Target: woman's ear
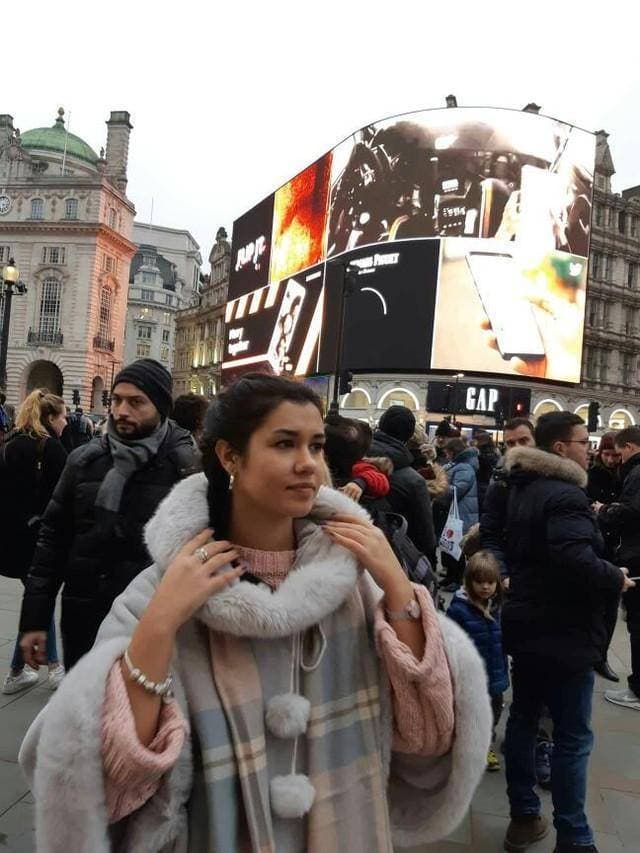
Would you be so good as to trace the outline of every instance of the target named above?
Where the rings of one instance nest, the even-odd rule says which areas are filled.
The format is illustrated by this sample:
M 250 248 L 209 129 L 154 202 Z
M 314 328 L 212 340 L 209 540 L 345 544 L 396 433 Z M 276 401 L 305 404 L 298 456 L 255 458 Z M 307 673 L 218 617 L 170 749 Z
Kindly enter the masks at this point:
M 217 439 L 215 446 L 215 452 L 221 465 L 230 476 L 234 475 L 237 462 L 238 454 L 236 450 L 231 446 L 229 442 L 223 439 Z

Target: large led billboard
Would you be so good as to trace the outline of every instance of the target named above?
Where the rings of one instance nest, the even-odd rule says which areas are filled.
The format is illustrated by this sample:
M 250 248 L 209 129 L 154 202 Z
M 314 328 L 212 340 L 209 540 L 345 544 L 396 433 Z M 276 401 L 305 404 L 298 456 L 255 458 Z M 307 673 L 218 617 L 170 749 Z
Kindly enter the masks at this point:
M 559 382 L 579 382 L 580 375 L 595 154 L 595 135 L 570 125 L 535 113 L 489 108 L 450 108 L 413 113 L 371 124 L 349 137 L 235 222 L 232 241 L 233 264 L 227 311 L 228 326 L 224 370 L 262 369 L 299 376 L 330 372 L 334 365 L 344 268 L 348 265 L 352 282 L 345 312 L 344 366 L 354 370 L 462 370 L 501 375 L 522 375 Z

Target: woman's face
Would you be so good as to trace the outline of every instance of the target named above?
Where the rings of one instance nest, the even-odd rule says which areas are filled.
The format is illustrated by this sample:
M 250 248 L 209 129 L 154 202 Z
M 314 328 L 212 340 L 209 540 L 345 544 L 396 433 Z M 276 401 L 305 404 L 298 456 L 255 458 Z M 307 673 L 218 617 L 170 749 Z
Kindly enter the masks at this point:
M 306 516 L 310 511 L 322 480 L 323 470 L 324 425 L 318 409 L 311 403 L 300 404 L 283 401 L 251 436 L 247 449 L 238 459 L 234 472 L 234 502 L 237 497 L 244 507 L 252 506 L 259 512 L 282 517 L 298 518 Z
M 67 424 L 65 412 L 64 409 L 56 415 L 48 415 L 48 421 L 50 427 L 59 438 L 61 436 Z

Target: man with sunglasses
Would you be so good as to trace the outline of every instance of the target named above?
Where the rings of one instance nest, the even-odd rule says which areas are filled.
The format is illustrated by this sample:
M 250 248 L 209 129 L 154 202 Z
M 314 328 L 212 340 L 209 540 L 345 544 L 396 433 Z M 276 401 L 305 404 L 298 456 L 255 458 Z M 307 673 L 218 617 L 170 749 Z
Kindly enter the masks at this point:
M 505 463 L 508 485 L 503 546 L 505 563 L 509 566 L 510 593 L 501 615 L 505 651 L 512 656 L 513 697 L 505 742 L 506 771 L 511 820 L 505 841 L 506 851 L 523 851 L 546 835 L 549 829 L 535 790 L 535 746 L 541 712 L 546 705 L 554 722 L 554 746 L 551 784 L 557 840 L 556 853 L 596 853 L 593 835 L 584 812 L 588 762 L 593 740 L 590 724 L 595 664 L 601 660 L 607 636 L 602 614 L 602 599 L 634 586 L 621 569 L 605 560 L 603 539 L 586 493 L 589 441 L 588 428 L 580 417 L 570 412 L 553 412 L 539 417 L 535 431 L 536 447 L 516 447 L 508 452 Z

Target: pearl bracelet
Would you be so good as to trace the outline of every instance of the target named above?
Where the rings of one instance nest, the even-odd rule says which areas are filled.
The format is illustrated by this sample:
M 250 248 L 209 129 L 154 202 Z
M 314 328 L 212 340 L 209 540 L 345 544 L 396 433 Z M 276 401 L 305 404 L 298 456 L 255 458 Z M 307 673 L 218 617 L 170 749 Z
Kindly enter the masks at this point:
M 163 682 L 155 682 L 150 679 L 138 668 L 133 665 L 127 648 L 124 654 L 124 660 L 128 670 L 130 679 L 135 682 L 145 690 L 163 699 L 163 701 L 167 701 L 173 697 L 172 685 L 173 681 L 171 674 Z

